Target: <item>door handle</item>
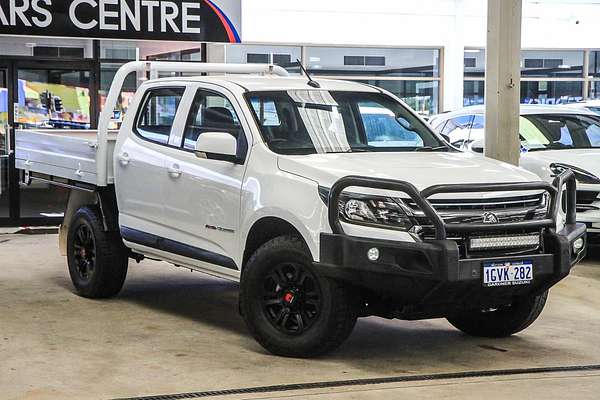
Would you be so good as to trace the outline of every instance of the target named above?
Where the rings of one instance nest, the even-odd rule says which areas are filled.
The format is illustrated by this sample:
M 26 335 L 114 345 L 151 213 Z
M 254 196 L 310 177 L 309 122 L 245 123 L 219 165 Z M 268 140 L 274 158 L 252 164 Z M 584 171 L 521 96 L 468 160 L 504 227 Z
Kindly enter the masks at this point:
M 177 164 L 175 164 L 168 168 L 167 169 L 168 173 L 170 177 L 175 178 L 179 178 L 182 174 L 182 172 L 179 165 Z
M 121 153 L 118 158 L 119 159 L 119 163 L 123 166 L 127 166 L 130 162 L 130 159 L 128 153 L 124 152 L 125 153 Z

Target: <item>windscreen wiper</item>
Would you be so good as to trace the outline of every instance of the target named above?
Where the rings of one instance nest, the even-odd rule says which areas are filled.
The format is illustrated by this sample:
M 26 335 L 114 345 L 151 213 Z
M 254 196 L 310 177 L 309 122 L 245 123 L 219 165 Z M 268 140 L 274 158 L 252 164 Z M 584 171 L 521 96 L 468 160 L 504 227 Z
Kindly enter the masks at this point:
M 415 149 L 414 151 L 419 152 L 430 152 L 435 151 L 446 150 L 449 148 L 446 146 L 438 146 L 436 147 L 427 146 L 423 147 L 420 147 Z

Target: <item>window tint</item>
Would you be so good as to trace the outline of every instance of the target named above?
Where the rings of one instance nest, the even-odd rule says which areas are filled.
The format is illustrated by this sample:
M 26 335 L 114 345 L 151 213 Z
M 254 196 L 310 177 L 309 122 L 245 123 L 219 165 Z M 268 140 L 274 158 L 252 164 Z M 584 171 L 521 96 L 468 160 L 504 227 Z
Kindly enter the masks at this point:
M 199 136 L 206 132 L 224 132 L 229 133 L 238 139 L 241 131 L 241 126 L 238 118 L 230 101 L 221 95 L 203 90 L 199 90 L 196 94 L 188 119 L 185 129 L 183 147 L 189 150 L 194 150 Z
M 476 115 L 473 120 L 471 129 L 484 129 L 485 127 L 485 122 L 484 117 L 480 115 Z
M 292 90 L 288 91 L 257 92 L 245 94 L 250 103 L 263 138 L 271 150 L 280 154 L 305 154 L 347 152 L 385 152 L 412 151 L 428 148 L 440 150 L 448 150 L 430 130 L 430 129 L 392 98 L 381 94 L 357 92 L 343 92 L 316 90 Z
M 600 147 L 600 119 L 594 116 L 569 114 L 561 115 L 540 114 L 542 115 L 528 115 L 521 117 L 520 124 L 520 132 L 522 144 L 530 151 L 553 149 L 586 148 L 595 148 Z
M 251 104 L 253 108 L 255 113 L 258 117 L 261 126 L 268 127 L 277 127 L 281 125 L 281 122 L 278 115 L 275 103 L 273 99 L 263 98 L 258 98 L 256 97 L 251 99 Z
M 397 117 L 394 111 L 382 104 L 374 101 L 367 102 L 358 102 L 358 106 L 367 138 L 368 145 L 379 147 L 423 147 L 423 140 L 404 116 Z
M 150 90 L 147 95 L 136 125 L 136 132 L 144 138 L 150 141 L 162 144 L 168 144 L 170 134 L 181 99 L 185 90 L 184 88 L 162 88 Z

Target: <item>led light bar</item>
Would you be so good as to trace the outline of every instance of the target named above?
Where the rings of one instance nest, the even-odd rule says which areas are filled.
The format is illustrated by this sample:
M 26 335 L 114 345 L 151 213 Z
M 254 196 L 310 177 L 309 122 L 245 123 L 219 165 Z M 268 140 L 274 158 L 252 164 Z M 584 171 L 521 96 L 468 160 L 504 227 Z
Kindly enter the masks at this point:
M 540 234 L 534 235 L 518 235 L 506 236 L 484 237 L 475 237 L 470 239 L 470 249 L 473 250 L 501 249 L 512 248 L 518 248 L 535 247 L 540 245 Z

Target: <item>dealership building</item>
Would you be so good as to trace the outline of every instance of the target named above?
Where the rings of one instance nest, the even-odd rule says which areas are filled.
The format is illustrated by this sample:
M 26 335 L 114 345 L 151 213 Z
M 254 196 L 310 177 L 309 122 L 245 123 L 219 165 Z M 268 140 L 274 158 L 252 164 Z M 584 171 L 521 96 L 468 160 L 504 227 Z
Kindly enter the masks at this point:
M 0 6 L 0 203 L 0 225 L 55 223 L 61 218 L 68 192 L 58 187 L 38 183 L 29 187 L 20 186 L 10 151 L 14 138 L 13 128 L 50 127 L 60 129 L 95 128 L 114 74 L 121 65 L 132 60 L 153 60 L 240 63 L 275 63 L 296 74 L 300 73 L 297 59 L 315 76 L 364 82 L 391 91 L 424 116 L 483 102 L 485 73 L 486 0 L 422 0 L 417 10 L 411 2 L 379 0 L 350 4 L 342 0 L 318 1 L 207 1 L 75 0 L 61 2 L 52 9 L 52 0 L 17 0 Z M 521 102 L 526 103 L 556 104 L 600 97 L 600 37 L 597 32 L 600 1 L 561 2 L 525 0 L 523 6 L 521 69 Z M 115 127 L 122 120 L 139 80 L 153 77 L 132 76 L 121 96 L 119 109 L 115 111 Z

